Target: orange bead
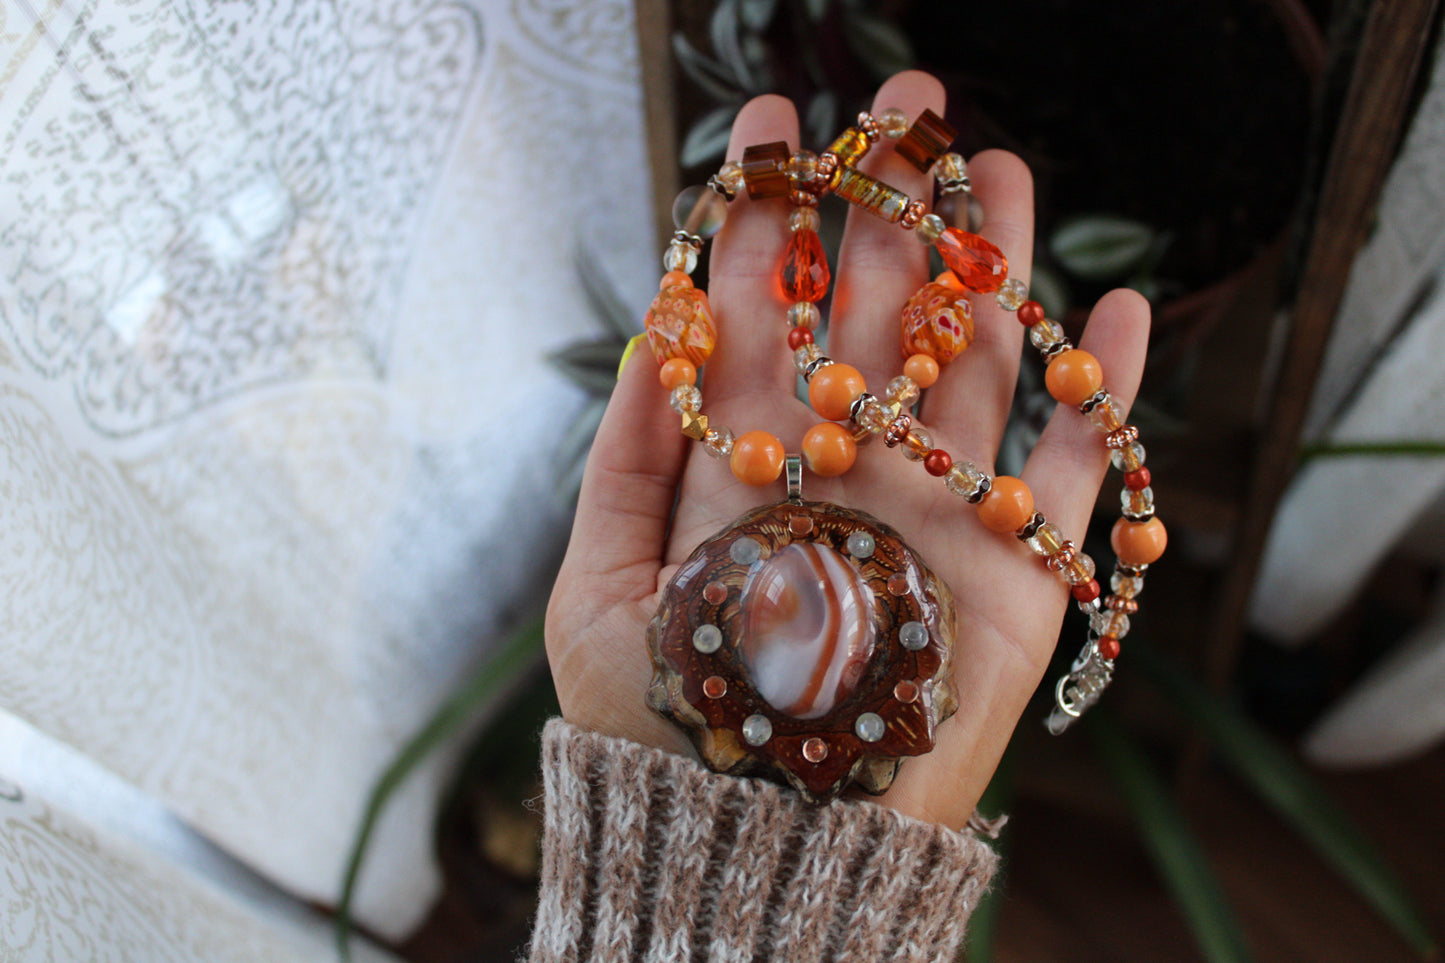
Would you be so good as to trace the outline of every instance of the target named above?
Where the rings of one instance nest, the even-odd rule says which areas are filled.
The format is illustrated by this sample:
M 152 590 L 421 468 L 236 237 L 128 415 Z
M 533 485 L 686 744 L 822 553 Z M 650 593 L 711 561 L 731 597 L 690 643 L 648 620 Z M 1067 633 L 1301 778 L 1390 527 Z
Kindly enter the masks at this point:
M 963 291 L 964 287 L 955 274 L 949 270 L 945 270 L 936 276 L 933 283 L 942 285 L 956 291 Z
M 730 458 L 730 466 L 734 475 L 746 484 L 758 486 L 770 484 L 780 476 L 785 458 L 785 451 L 780 439 L 768 432 L 754 429 L 736 438 Z
M 816 302 L 826 296 L 831 277 L 823 246 L 816 231 L 804 229 L 793 232 L 785 253 L 781 276 L 785 297 L 792 302 Z
M 683 358 L 671 358 L 663 364 L 659 370 L 659 380 L 664 387 L 671 390 L 680 384 L 696 384 L 697 368 L 690 362 Z
M 940 372 L 939 363 L 927 354 L 919 353 L 909 356 L 904 365 L 904 374 L 911 379 L 921 388 L 927 388 L 936 383 Z
M 681 271 L 669 271 L 663 275 L 659 284 L 659 289 L 663 290 L 673 286 L 679 286 L 692 287 L 692 279 L 688 273 Z
M 1034 499 L 1028 486 L 1020 479 L 1009 476 L 996 476 L 990 489 L 976 507 L 978 516 L 985 526 L 994 532 L 1005 533 L 1015 532 L 1030 520 L 1034 513 Z
M 1049 362 L 1045 375 L 1047 390 L 1060 403 L 1078 406 L 1098 392 L 1103 382 L 1102 366 L 1092 354 L 1078 349 L 1070 349 L 1059 354 Z
M 851 365 L 837 363 L 817 369 L 808 385 L 809 403 L 823 417 L 832 421 L 840 421 L 849 417 L 849 410 L 854 399 L 866 390 L 865 380 L 859 371 Z
M 983 237 L 950 227 L 934 241 L 934 245 L 949 269 L 965 289 L 979 293 L 991 293 L 997 290 L 1008 277 L 1007 261 L 1001 250 Z
M 1156 517 L 1140 523 L 1121 517 L 1115 524 L 1111 533 L 1111 544 L 1119 561 L 1130 566 L 1149 565 L 1161 557 L 1167 545 L 1167 532 L 1162 522 Z
M 802 450 L 809 469 L 819 476 L 829 477 L 843 474 L 851 468 L 857 456 L 857 446 L 850 432 L 841 425 L 830 421 L 817 424 L 806 433 L 802 441 Z

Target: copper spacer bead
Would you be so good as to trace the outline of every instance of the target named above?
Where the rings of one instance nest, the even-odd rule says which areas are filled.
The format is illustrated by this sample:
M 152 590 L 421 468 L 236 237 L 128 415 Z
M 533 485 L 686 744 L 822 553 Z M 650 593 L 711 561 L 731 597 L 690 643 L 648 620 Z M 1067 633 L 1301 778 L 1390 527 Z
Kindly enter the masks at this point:
M 896 447 L 906 439 L 911 429 L 912 423 L 911 416 L 905 413 L 899 415 L 887 428 L 884 437 L 885 443 L 890 448 Z
M 1136 600 L 1115 594 L 1111 594 L 1105 601 L 1105 605 L 1112 611 L 1127 614 L 1132 614 L 1138 611 L 1138 604 Z
M 881 135 L 881 128 L 877 119 L 867 111 L 859 113 L 856 125 L 871 143 L 878 141 Z
M 1123 449 L 1133 444 L 1138 440 L 1139 434 L 1137 427 L 1127 424 L 1107 434 L 1105 441 L 1106 446 L 1111 449 Z
M 927 212 L 927 205 L 922 200 L 915 200 L 908 204 L 900 218 L 899 222 L 902 227 L 910 230 L 915 229 Z
M 837 155 L 829 150 L 818 155 L 815 167 L 815 177 L 821 178 L 826 182 L 831 179 L 832 175 L 836 172 L 839 165 L 839 159 Z
M 923 459 L 924 468 L 931 476 L 940 477 L 948 473 L 953 464 L 951 456 L 942 449 L 932 449 Z
M 1053 572 L 1059 572 L 1074 562 L 1077 557 L 1077 550 L 1071 541 L 1065 540 L 1061 548 L 1047 557 L 1045 563 L 1047 568 Z

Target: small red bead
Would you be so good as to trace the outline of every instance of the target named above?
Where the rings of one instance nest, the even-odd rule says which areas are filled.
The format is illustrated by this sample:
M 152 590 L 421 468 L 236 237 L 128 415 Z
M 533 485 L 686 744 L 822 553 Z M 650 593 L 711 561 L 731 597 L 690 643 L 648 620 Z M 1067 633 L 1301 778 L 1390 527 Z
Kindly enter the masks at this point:
M 1141 467 L 1141 468 L 1124 473 L 1124 483 L 1127 488 L 1134 491 L 1140 491 L 1149 486 L 1151 482 L 1151 476 L 1148 468 Z
M 1103 636 L 1098 640 L 1097 645 L 1099 653 L 1104 659 L 1112 661 L 1117 658 L 1121 650 L 1119 639 L 1109 636 Z
M 946 475 L 953 465 L 951 457 L 947 452 L 941 449 L 933 449 L 923 458 L 923 465 L 930 474 L 936 477 Z
M 811 330 L 804 328 L 794 328 L 790 330 L 788 337 L 788 344 L 790 349 L 795 351 L 804 345 L 814 343 L 814 337 Z
M 1037 301 L 1029 300 L 1018 308 L 1017 315 L 1019 322 L 1025 326 L 1031 326 L 1045 319 L 1045 313 L 1041 304 Z
M 1100 583 L 1092 578 L 1089 582 L 1072 586 L 1071 591 L 1072 597 L 1077 601 L 1086 603 L 1098 598 L 1101 593 Z

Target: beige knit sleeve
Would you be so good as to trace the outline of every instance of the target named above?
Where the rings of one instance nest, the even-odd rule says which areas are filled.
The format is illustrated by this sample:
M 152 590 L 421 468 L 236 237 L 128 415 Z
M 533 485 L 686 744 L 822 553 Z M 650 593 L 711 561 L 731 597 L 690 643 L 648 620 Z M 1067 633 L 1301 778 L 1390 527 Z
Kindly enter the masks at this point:
M 554 719 L 544 729 L 545 823 L 542 888 L 530 955 L 530 963 L 630 963 L 745 963 L 758 960 L 779 963 L 952 961 L 968 921 L 996 866 L 996 855 L 977 837 L 912 820 L 868 802 L 838 801 L 823 807 L 807 806 L 794 792 L 766 782 L 714 775 L 690 759 L 584 731 Z

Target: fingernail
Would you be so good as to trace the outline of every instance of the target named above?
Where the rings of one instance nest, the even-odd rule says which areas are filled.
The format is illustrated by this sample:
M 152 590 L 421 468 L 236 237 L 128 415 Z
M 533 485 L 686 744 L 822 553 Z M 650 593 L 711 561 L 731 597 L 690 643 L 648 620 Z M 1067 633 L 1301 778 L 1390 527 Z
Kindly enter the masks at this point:
M 646 332 L 636 335 L 628 341 L 620 360 L 617 373 L 618 380 L 620 380 L 623 371 L 628 361 L 638 347 L 646 338 Z

